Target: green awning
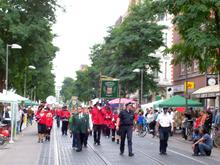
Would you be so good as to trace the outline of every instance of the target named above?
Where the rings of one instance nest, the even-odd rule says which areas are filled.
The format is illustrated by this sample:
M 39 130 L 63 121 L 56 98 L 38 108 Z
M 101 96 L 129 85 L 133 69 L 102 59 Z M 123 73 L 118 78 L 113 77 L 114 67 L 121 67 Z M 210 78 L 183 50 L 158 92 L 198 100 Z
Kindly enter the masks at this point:
M 32 106 L 37 105 L 39 104 L 35 102 L 28 99 L 29 100 L 25 100 L 24 102 L 26 107 L 27 106 Z
M 157 104 L 160 107 L 184 107 L 186 104 L 186 99 L 184 97 L 177 95 L 175 96 L 172 97 L 172 98 L 164 100 L 164 101 Z M 188 106 L 191 107 L 201 107 L 203 106 L 202 103 L 199 102 L 195 100 L 188 99 Z

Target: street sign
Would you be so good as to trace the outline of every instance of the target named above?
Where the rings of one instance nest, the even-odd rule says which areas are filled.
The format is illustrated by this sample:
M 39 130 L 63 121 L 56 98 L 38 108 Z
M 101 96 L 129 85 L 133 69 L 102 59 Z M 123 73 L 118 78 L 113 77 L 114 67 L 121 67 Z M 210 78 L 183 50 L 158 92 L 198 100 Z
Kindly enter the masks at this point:
M 190 89 L 194 89 L 195 87 L 195 83 L 193 82 L 187 82 L 187 88 Z M 185 92 L 186 90 L 186 83 L 185 81 L 184 86 Z
M 119 89 L 119 82 L 118 80 L 114 81 L 116 80 L 101 80 L 101 98 L 116 98 L 120 97 L 118 95 L 119 91 L 118 93 Z

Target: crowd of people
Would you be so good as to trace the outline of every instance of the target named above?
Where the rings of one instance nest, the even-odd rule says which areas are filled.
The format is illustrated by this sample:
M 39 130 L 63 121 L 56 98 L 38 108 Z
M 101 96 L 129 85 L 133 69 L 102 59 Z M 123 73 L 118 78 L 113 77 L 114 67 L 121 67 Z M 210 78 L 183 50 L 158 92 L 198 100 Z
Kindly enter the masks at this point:
M 143 127 L 146 127 L 153 137 L 158 136 L 160 140 L 160 146 L 159 151 L 161 155 L 166 155 L 167 146 L 169 136 L 172 136 L 175 131 L 180 130 L 184 130 L 186 127 L 186 121 L 192 121 L 193 130 L 191 139 L 194 145 L 192 145 L 194 156 L 201 155 L 211 155 L 212 146 L 212 139 L 210 135 L 211 126 L 213 122 L 219 122 L 219 113 L 215 113 L 212 111 L 197 111 L 190 108 L 188 111 L 180 112 L 175 109 L 169 108 L 165 108 L 159 111 L 152 108 L 146 110 L 146 113 L 139 108 L 135 108 L 132 103 L 128 103 L 120 111 L 116 110 L 113 110 L 109 103 L 97 103 L 88 107 L 84 107 L 80 106 L 71 110 L 66 106 L 56 108 L 56 110 L 52 110 L 45 104 L 40 105 L 35 115 L 35 118 L 38 124 L 38 142 L 41 143 L 45 141 L 50 141 L 50 135 L 53 124 L 53 120 L 55 117 L 57 128 L 61 128 L 61 132 L 62 136 L 66 136 L 69 134 L 72 139 L 72 148 L 77 152 L 82 151 L 83 147 L 87 147 L 88 136 L 93 136 L 94 145 L 101 145 L 101 134 L 115 143 L 120 144 L 120 154 L 124 155 L 125 140 L 127 137 L 128 145 L 128 155 L 133 156 L 134 154 L 132 150 L 132 135 L 135 129 L 137 132 L 141 131 Z

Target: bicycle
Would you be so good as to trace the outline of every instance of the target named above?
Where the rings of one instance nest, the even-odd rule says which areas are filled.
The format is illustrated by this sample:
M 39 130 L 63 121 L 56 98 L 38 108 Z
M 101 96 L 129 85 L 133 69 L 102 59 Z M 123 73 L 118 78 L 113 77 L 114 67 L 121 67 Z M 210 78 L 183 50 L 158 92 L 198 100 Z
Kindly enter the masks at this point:
M 143 125 L 139 131 L 138 132 L 138 136 L 142 137 L 146 136 L 146 135 L 148 131 L 147 124 L 143 124 Z
M 213 140 L 213 145 L 218 148 L 220 147 L 220 127 L 214 124 L 212 124 L 212 127 L 210 135 Z
M 187 127 L 183 128 L 183 137 L 186 141 L 187 139 L 190 140 L 192 139 L 193 127 L 193 120 L 186 120 L 186 126 Z

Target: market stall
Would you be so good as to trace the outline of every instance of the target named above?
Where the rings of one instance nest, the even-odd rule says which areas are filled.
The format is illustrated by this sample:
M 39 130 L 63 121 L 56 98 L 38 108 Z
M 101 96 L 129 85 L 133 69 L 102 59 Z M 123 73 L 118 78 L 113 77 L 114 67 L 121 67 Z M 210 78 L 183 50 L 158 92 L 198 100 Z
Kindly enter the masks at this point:
M 186 99 L 184 97 L 177 95 L 175 96 L 174 96 L 169 99 L 167 99 L 157 104 L 155 104 L 159 107 L 184 107 L 186 104 Z M 202 103 L 201 103 L 196 100 L 188 99 L 187 101 L 187 105 L 190 107 L 203 107 Z

